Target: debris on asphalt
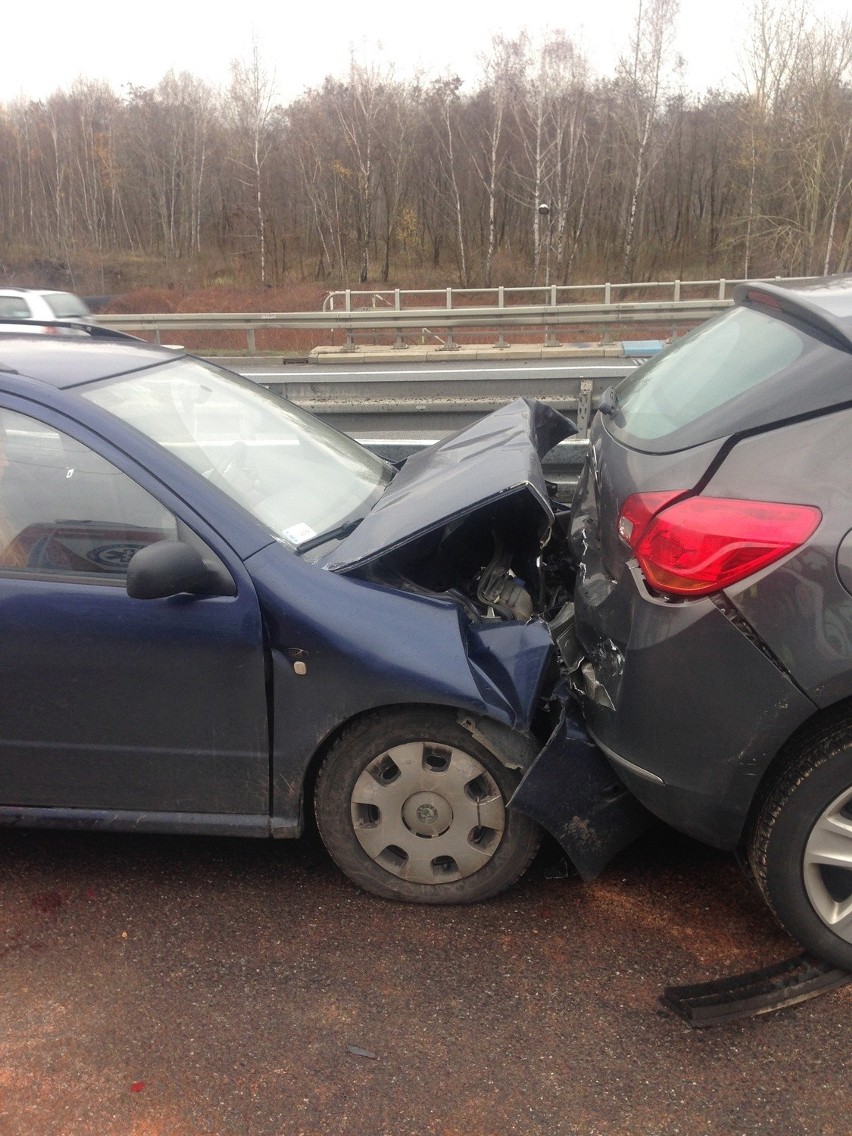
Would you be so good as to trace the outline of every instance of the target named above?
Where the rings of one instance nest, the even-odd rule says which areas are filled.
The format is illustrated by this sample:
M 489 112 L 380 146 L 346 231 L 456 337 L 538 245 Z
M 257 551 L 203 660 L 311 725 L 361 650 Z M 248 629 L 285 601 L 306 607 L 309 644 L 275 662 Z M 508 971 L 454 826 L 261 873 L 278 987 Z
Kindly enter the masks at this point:
M 667 987 L 660 999 L 664 1006 L 685 1020 L 691 1028 L 701 1028 L 731 1022 L 793 1006 L 816 996 L 839 988 L 852 982 L 852 972 L 837 968 L 812 954 L 804 953 L 783 962 L 754 971 L 699 984 Z
M 378 1060 L 378 1055 L 370 1051 L 355 1045 L 347 1045 L 347 1050 L 354 1055 L 374 1060 Z

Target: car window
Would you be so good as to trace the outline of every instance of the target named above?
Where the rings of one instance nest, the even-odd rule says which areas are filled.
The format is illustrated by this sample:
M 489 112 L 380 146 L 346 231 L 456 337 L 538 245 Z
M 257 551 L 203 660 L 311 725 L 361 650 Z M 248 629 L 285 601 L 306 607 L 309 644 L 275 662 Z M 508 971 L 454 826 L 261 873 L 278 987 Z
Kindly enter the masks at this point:
M 787 368 L 801 356 L 808 338 L 795 328 L 762 312 L 739 307 L 714 320 L 706 323 L 645 366 L 619 386 L 617 394 L 624 436 L 642 440 L 659 439 L 692 423 Z
M 16 296 L 4 296 L 0 295 L 0 317 L 19 319 L 29 319 L 31 314 L 27 303 L 22 297 Z
M 87 305 L 78 296 L 65 292 L 56 292 L 52 293 L 44 293 L 43 298 L 56 318 L 61 319 L 90 317 L 91 313 Z
M 0 415 L 0 571 L 69 576 L 82 580 L 124 579 L 129 558 L 140 548 L 159 540 L 178 538 L 175 517 L 129 477 L 80 442 L 46 424 L 16 412 L 2 411 Z

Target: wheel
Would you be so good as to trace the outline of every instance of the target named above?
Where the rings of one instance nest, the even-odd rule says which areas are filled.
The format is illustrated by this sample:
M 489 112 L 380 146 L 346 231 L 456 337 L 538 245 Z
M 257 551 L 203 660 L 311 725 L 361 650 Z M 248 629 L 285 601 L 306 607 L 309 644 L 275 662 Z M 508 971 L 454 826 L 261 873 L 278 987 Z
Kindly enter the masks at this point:
M 356 723 L 339 738 L 320 767 L 315 792 L 315 808 L 319 830 L 328 851 L 340 869 L 357 884 L 382 898 L 423 903 L 473 903 L 493 896 L 513 884 L 529 866 L 540 843 L 540 829 L 530 818 L 505 808 L 519 778 L 465 731 L 450 712 L 430 709 L 374 714 Z
M 828 721 L 796 746 L 785 769 L 764 796 L 750 839 L 749 861 L 759 887 L 783 926 L 809 950 L 844 969 L 852 970 L 852 725 L 846 718 Z

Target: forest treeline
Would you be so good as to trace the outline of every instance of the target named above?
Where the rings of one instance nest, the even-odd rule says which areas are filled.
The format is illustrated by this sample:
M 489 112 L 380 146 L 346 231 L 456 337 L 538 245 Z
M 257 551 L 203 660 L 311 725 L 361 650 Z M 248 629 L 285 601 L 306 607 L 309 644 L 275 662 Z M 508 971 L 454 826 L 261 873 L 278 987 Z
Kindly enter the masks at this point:
M 95 265 L 138 263 L 137 284 L 154 263 L 159 280 L 179 270 L 201 279 L 270 285 L 315 280 L 330 288 L 380 282 L 479 285 L 712 276 L 803 275 L 852 270 L 852 23 L 820 23 L 803 7 L 758 0 L 752 11 L 749 39 L 740 46 L 737 76 L 726 89 L 695 94 L 682 88 L 671 46 L 678 0 L 643 0 L 610 76 L 596 76 L 568 34 L 556 31 L 543 40 L 495 38 L 474 89 L 457 77 L 404 79 L 353 59 L 346 78 L 331 78 L 288 106 L 276 100 L 274 70 L 287 64 L 264 58 L 262 44 L 246 60 L 233 62 L 228 84 L 213 89 L 188 73 L 168 73 L 155 88 L 130 88 L 120 95 L 105 84 L 83 80 L 39 102 L 21 99 L 0 107 L 0 277 L 19 263 L 56 265 L 92 290 Z

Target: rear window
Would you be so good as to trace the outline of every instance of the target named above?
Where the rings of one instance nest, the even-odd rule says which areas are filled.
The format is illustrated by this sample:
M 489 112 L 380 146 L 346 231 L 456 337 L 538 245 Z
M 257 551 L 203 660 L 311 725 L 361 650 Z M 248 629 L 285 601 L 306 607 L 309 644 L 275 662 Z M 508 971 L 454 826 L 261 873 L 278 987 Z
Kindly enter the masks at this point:
M 813 340 L 794 326 L 766 313 L 743 307 L 736 308 L 703 325 L 648 363 L 618 387 L 618 432 L 637 441 L 651 442 L 665 438 L 711 415 L 717 427 L 722 424 L 713 413 L 754 388 L 787 370 L 801 358 Z M 715 435 L 711 427 L 706 440 Z
M 0 296 L 0 317 L 19 319 L 26 319 L 30 318 L 30 310 L 26 302 L 23 298 L 15 296 Z
M 70 293 L 57 292 L 45 294 L 44 297 L 54 316 L 59 319 L 88 317 L 92 314 L 86 304 L 78 297 Z

